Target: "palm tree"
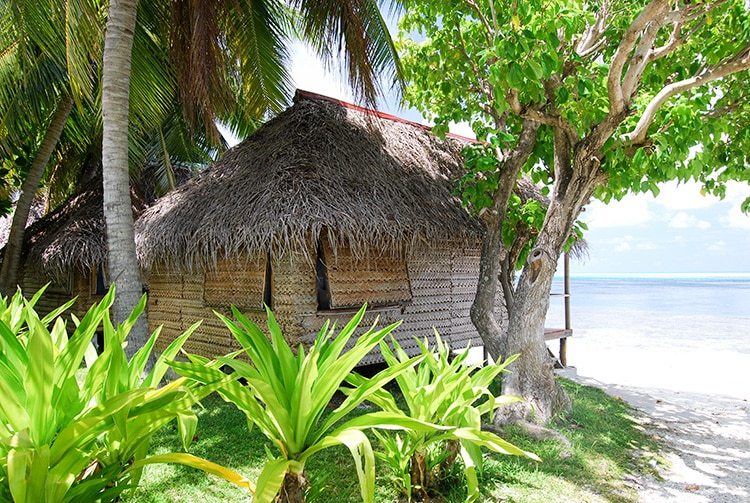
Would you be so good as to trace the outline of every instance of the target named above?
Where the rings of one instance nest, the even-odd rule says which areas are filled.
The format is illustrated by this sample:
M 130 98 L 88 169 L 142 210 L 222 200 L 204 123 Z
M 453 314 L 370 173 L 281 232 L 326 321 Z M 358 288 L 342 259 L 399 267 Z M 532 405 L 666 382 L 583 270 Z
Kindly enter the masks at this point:
M 10 1 L 0 3 L 3 14 L 0 18 L 0 150 L 6 160 L 19 158 L 17 169 L 23 181 L 2 263 L 0 292 L 11 295 L 16 286 L 24 232 L 31 204 L 43 180 L 52 207 L 76 190 L 84 173 L 101 164 L 100 160 L 102 135 L 97 88 L 103 38 L 103 7 L 93 3 L 88 5 L 90 11 L 70 11 L 82 7 L 81 3 Z M 128 148 L 132 176 L 136 176 L 147 158 L 151 167 L 157 159 L 155 175 L 166 190 L 175 184 L 170 159 L 176 156 L 180 161 L 205 164 L 210 160 L 210 154 L 226 146 L 221 142 L 210 142 L 205 134 L 186 125 L 178 100 L 176 82 L 166 49 L 169 38 L 168 23 L 162 19 L 166 10 L 162 7 L 157 16 L 154 9 L 145 9 L 135 35 L 137 76 L 148 83 L 137 85 L 133 98 L 132 116 L 135 120 Z M 241 113 L 225 106 L 231 118 L 223 119 L 239 131 L 250 129 L 254 123 Z M 54 150 L 55 163 L 49 162 Z
M 266 113 L 278 110 L 289 94 L 289 80 L 284 67 L 287 55 L 284 42 L 295 32 L 308 41 L 327 62 L 342 53 L 350 82 L 356 93 L 370 104 L 374 103 L 379 91 L 377 76 L 383 73 L 399 76 L 396 53 L 376 0 L 294 0 L 287 3 L 275 0 L 248 1 L 244 0 L 174 0 L 168 8 L 172 15 L 172 57 L 176 67 L 181 102 L 189 121 L 200 119 L 210 133 L 214 118 L 221 115 L 223 105 L 232 101 L 231 91 L 241 90 L 252 113 Z M 110 0 L 105 39 L 102 94 L 104 135 L 102 153 L 104 184 L 104 208 L 109 256 L 109 273 L 117 285 L 118 295 L 113 311 L 114 321 L 122 321 L 137 303 L 142 290 L 135 248 L 128 182 L 128 117 L 134 37 L 138 6 L 137 0 Z M 143 320 L 131 333 L 131 354 L 147 340 L 147 323 Z M 239 65 L 239 72 L 226 72 L 237 67 L 235 63 Z
M 24 230 L 36 191 L 74 104 L 73 87 L 81 90 L 90 89 L 90 75 L 78 76 L 70 80 L 66 70 L 68 60 L 87 59 L 95 51 L 88 29 L 79 29 L 77 21 L 63 22 L 66 12 L 63 3 L 54 2 L 41 4 L 12 0 L 2 2 L 2 18 L 0 26 L 0 95 L 2 104 L 0 108 L 0 151 L 5 158 L 13 157 L 19 146 L 29 146 L 36 151 L 28 167 L 14 214 L 0 274 L 0 293 L 10 296 L 15 288 Z M 70 29 L 60 30 L 60 25 Z

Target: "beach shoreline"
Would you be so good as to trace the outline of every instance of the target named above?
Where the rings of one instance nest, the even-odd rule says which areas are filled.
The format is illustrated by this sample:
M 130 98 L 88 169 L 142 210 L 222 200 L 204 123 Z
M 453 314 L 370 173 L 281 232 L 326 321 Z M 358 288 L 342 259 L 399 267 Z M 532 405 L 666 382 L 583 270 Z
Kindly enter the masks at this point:
M 746 503 L 750 501 L 750 404 L 747 399 L 724 395 L 632 386 L 603 382 L 588 376 L 579 375 L 575 367 L 567 367 L 557 373 L 580 384 L 598 387 L 611 396 L 625 401 L 638 411 L 635 419 L 650 432 L 663 440 L 667 450 L 661 454 L 667 459 L 667 466 L 657 466 L 661 479 L 645 475 L 635 476 L 627 480 L 637 492 L 642 503 Z

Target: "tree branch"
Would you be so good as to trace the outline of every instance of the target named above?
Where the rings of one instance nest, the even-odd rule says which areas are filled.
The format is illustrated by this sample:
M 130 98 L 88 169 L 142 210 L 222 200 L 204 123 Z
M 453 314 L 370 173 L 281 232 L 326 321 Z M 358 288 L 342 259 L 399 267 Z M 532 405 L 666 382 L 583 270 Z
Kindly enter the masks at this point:
M 594 23 L 586 28 L 580 39 L 575 45 L 575 52 L 582 58 L 588 56 L 599 48 L 604 42 L 603 34 L 605 30 L 606 24 L 611 12 L 607 1 L 604 1 L 596 14 L 596 18 Z
M 512 111 L 521 118 L 533 121 L 539 124 L 549 125 L 560 129 L 564 131 L 572 141 L 578 139 L 579 137 L 577 132 L 568 121 L 561 117 L 544 113 L 531 107 L 523 106 L 518 99 L 518 90 L 512 89 L 506 94 L 506 99 Z
M 459 22 L 457 21 L 455 24 L 455 28 L 457 32 L 460 43 L 460 47 L 456 47 L 469 65 L 477 78 L 480 82 L 482 87 L 481 92 L 487 95 L 487 89 L 490 87 L 483 74 L 479 70 L 472 59 L 468 55 Z
M 680 93 L 744 70 L 750 69 L 750 43 L 748 43 L 736 54 L 720 63 L 709 68 L 700 74 L 665 86 L 649 103 L 634 130 L 623 138 L 630 143 L 639 143 L 645 140 L 648 128 L 652 122 L 656 114 L 663 104 L 672 97 Z
M 486 31 L 487 46 L 490 47 L 493 45 L 493 40 L 495 33 L 492 28 L 488 21 L 482 12 L 478 4 L 473 0 L 464 0 L 465 4 L 473 9 L 484 26 Z
M 635 92 L 641 77 L 648 63 L 666 56 L 682 45 L 706 24 L 705 18 L 698 23 L 685 35 L 679 36 L 685 23 L 705 16 L 707 12 L 726 2 L 726 0 L 719 0 L 714 2 L 708 2 L 680 8 L 679 6 L 665 14 L 662 19 L 655 18 L 647 25 L 633 54 L 627 61 L 628 68 L 622 83 L 622 97 L 627 104 Z M 654 48 L 653 45 L 661 29 L 671 23 L 673 27 L 668 41 L 662 47 Z
M 622 96 L 626 104 L 630 102 L 642 75 L 647 65 L 650 60 L 650 56 L 653 45 L 662 27 L 661 23 L 653 22 L 647 25 L 633 54 L 628 61 L 628 68 L 622 81 Z
M 675 23 L 675 28 L 669 41 L 664 45 L 651 51 L 649 58 L 649 62 L 662 58 L 666 56 L 682 45 L 699 30 L 706 24 L 706 20 L 704 19 L 690 30 L 687 34 L 678 37 L 679 31 L 683 25 L 682 23 Z
M 652 0 L 641 12 L 626 31 L 612 59 L 608 76 L 607 84 L 610 106 L 610 114 L 616 115 L 627 107 L 620 80 L 625 67 L 642 31 L 654 20 L 664 15 L 669 7 L 668 0 Z

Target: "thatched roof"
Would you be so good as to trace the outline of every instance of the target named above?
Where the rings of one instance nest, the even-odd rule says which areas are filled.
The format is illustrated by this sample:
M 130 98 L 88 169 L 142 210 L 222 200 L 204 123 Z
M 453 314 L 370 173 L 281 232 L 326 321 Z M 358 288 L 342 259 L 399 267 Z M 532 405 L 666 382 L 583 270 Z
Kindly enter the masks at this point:
M 205 172 L 164 197 L 142 215 L 136 223 L 136 240 L 142 267 L 149 268 L 157 264 L 169 264 L 188 269 L 205 267 L 221 256 L 235 257 L 240 252 L 292 249 L 306 251 L 324 231 L 334 244 L 345 238 L 358 256 L 365 256 L 369 250 L 404 250 L 419 242 L 429 243 L 445 239 L 475 241 L 482 227 L 467 212 L 453 193 L 454 184 L 464 169 L 459 153 L 466 142 L 451 138 L 440 140 L 425 127 L 315 95 L 298 93 L 295 104 L 231 150 Z
M 71 270 L 88 271 L 95 266 L 105 264 L 107 259 L 103 212 L 102 178 L 99 176 L 86 183 L 78 193 L 68 199 L 53 211 L 36 221 L 26 229 L 24 237 L 24 260 L 27 265 L 38 266 L 48 278 L 62 277 Z M 145 204 L 139 197 L 131 193 L 134 217 L 144 210 Z

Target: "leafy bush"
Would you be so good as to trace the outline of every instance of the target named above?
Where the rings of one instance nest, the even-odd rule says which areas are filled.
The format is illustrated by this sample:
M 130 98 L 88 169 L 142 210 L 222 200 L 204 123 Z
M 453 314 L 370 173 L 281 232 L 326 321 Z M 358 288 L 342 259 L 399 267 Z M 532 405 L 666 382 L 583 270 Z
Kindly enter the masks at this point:
M 468 487 L 467 501 L 474 501 L 478 496 L 477 470 L 481 469 L 482 457 L 481 446 L 502 454 L 525 456 L 537 460 L 537 456 L 519 448 L 492 433 L 481 430 L 481 417 L 492 413 L 496 408 L 519 398 L 506 396 L 496 397 L 487 388 L 493 380 L 515 357 L 508 358 L 504 363 L 480 367 L 465 365 L 468 351 L 451 359 L 450 348 L 443 344 L 437 331 L 435 354 L 426 341 L 420 344 L 423 359 L 419 365 L 399 374 L 395 379 L 405 402 L 406 411 L 402 411 L 391 393 L 380 388 L 367 399 L 391 414 L 407 414 L 413 419 L 449 428 L 441 430 L 414 430 L 396 433 L 375 431 L 384 450 L 378 455 L 390 469 L 397 488 L 410 500 L 415 497 L 428 502 L 431 493 L 439 490 L 441 481 L 447 476 L 457 458 L 463 461 L 463 471 Z M 400 366 L 410 358 L 397 342 L 392 339 L 393 352 L 384 341 L 380 343 L 382 354 L 389 366 Z M 352 373 L 349 382 L 357 386 L 365 386 L 369 380 Z
M 116 292 L 114 286 L 101 302 L 92 306 L 81 321 L 73 317 L 75 329 L 69 336 L 62 314 L 73 304 L 73 300 L 40 319 L 34 308 L 44 289 L 27 301 L 19 291 L 10 299 L 0 298 L 0 407 L 0 501 L 55 503 L 59 502 L 112 501 L 128 488 L 137 485 L 152 434 L 173 419 L 177 419 L 184 446 L 191 442 L 197 419 L 190 409 L 200 396 L 188 387 L 185 379 L 179 379 L 157 389 L 168 367 L 165 362 L 174 357 L 197 324 L 171 344 L 144 379 L 143 373 L 159 331 L 154 332 L 147 344 L 128 361 L 123 349 L 123 344 L 135 321 L 145 307 L 145 295 L 127 321 L 115 328 L 110 321 L 108 313 Z M 101 356 L 97 354 L 91 342 L 99 326 L 103 326 L 105 346 Z M 87 370 L 81 383 L 77 377 L 84 361 Z
M 338 335 L 334 335 L 335 328 L 326 323 L 307 353 L 300 346 L 295 357 L 269 309 L 268 314 L 269 339 L 234 307 L 233 313 L 237 323 L 217 313 L 241 345 L 242 351 L 213 360 L 189 354 L 190 362 L 175 362 L 171 364 L 179 374 L 208 385 L 222 384 L 218 391 L 224 399 L 233 403 L 246 414 L 249 427 L 257 426 L 279 451 L 276 455 L 271 453 L 260 474 L 254 492 L 254 502 L 271 502 L 277 497 L 280 502 L 304 502 L 309 483 L 304 465 L 310 457 L 324 449 L 343 444 L 349 449 L 354 459 L 362 497 L 367 503 L 373 500 L 375 473 L 373 449 L 363 430 L 373 428 L 410 428 L 436 431 L 436 427 L 412 420 L 404 415 L 381 411 L 367 413 L 339 424 L 344 416 L 393 378 L 416 363 L 418 359 L 405 359 L 380 373 L 350 392 L 346 399 L 334 410 L 326 415 L 326 408 L 336 392 L 352 370 L 398 323 L 377 331 L 372 328 L 359 337 L 351 349 L 343 351 L 364 315 L 364 306 Z M 233 374 L 227 376 L 219 369 L 225 365 L 233 369 Z M 241 354 L 248 356 L 251 364 L 236 358 Z

